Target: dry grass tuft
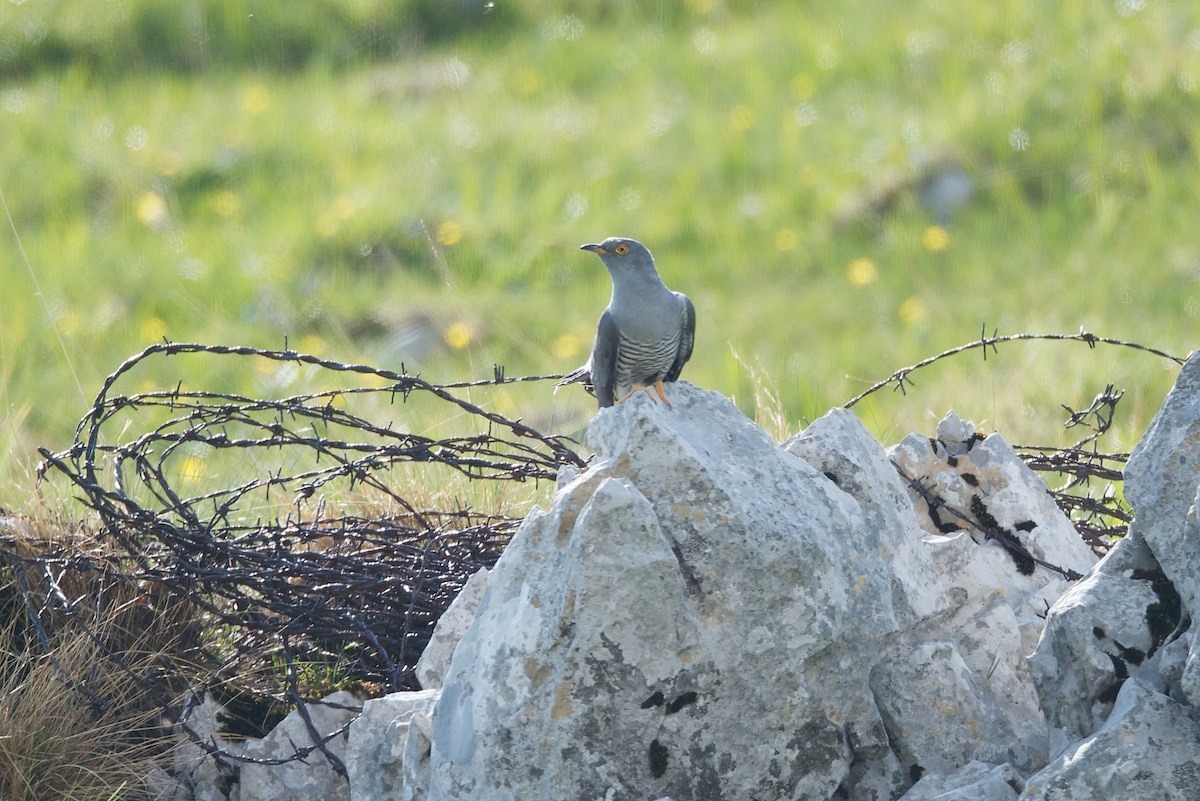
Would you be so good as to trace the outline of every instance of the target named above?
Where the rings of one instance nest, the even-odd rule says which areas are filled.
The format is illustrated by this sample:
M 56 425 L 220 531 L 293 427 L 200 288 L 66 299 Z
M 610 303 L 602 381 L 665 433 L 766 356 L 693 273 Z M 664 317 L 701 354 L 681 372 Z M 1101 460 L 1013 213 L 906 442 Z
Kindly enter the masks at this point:
M 99 555 L 101 546 L 85 526 L 45 516 L 0 518 L 0 545 L 5 553 L 0 594 L 0 799 L 7 801 L 151 801 L 161 796 L 162 786 L 155 787 L 156 759 L 169 744 L 156 698 L 162 695 L 164 676 L 183 675 L 195 652 L 196 616 L 190 606 L 158 597 L 152 588 L 109 581 L 99 572 L 60 566 L 55 577 L 60 600 L 71 599 L 69 614 L 64 607 L 41 611 L 37 626 L 31 619 L 16 582 L 23 580 L 34 591 L 27 597 L 35 599 L 47 592 L 45 577 L 20 557 L 51 553 Z
M 779 387 L 770 377 L 766 370 L 752 364 L 745 360 L 735 348 L 732 352 L 733 358 L 748 377 L 753 390 L 754 410 L 754 422 L 776 442 L 781 443 L 788 439 L 795 432 L 786 412 Z
M 14 801 L 138 801 L 155 798 L 146 782 L 153 773 L 153 757 L 163 746 L 156 716 L 144 709 L 129 717 L 130 709 L 138 709 L 136 684 L 102 656 L 94 642 L 82 631 L 56 639 L 53 659 L 41 652 L 38 644 L 22 644 L 25 635 L 12 623 L 0 633 L 0 797 Z M 63 675 L 86 677 L 87 689 L 113 702 L 106 708 L 99 708 L 67 683 Z

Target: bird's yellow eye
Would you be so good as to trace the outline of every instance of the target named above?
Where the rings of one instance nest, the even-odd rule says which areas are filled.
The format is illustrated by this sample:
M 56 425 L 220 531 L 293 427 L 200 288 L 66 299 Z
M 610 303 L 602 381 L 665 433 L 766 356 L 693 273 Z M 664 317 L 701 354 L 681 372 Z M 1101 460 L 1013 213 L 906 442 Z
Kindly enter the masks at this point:
M 623 243 L 617 245 L 614 250 L 616 254 L 620 255 L 624 255 L 628 253 L 629 249 L 628 245 Z

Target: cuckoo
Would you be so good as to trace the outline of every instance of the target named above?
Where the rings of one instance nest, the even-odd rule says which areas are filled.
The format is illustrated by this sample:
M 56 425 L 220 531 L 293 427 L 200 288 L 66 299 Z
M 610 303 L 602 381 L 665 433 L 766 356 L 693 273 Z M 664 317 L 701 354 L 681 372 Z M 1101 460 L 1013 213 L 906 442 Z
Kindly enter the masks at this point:
M 684 294 L 670 290 L 661 280 L 649 250 L 636 240 L 612 237 L 598 244 L 585 244 L 580 248 L 597 254 L 611 276 L 613 287 L 610 303 L 600 318 L 591 354 L 586 364 L 564 377 L 558 384 L 581 383 L 596 395 L 600 409 L 620 403 L 638 391 L 650 392 L 651 386 L 669 408 L 662 383 L 676 381 L 692 353 L 695 327 L 695 311 L 692 303 Z

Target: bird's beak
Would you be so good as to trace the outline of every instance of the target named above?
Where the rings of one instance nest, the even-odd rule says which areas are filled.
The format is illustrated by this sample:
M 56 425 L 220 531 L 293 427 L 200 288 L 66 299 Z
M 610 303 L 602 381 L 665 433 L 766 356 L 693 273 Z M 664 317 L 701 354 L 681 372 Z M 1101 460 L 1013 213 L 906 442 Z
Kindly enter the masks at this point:
M 609 252 L 599 244 L 583 244 L 580 249 L 590 251 L 598 254 L 606 254 Z

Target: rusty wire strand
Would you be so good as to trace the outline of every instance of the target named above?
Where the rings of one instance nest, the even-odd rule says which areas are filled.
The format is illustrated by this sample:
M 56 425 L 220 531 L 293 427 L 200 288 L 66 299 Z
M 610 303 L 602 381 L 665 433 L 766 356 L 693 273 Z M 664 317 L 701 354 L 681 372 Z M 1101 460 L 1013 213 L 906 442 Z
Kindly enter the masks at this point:
M 910 489 L 923 499 L 931 509 L 947 513 L 966 527 L 983 535 L 984 541 L 995 541 L 1015 558 L 1018 563 L 1023 560 L 1050 570 L 1072 581 L 1082 578 L 1082 573 L 1047 562 L 1033 555 L 1014 534 L 955 507 L 934 492 L 922 477 L 912 477 L 901 467 L 893 463 L 894 468 Z
M 497 366 L 491 379 L 440 385 L 406 373 L 343 363 L 293 351 L 161 342 L 124 361 L 104 382 L 66 451 L 40 450 L 39 480 L 62 475 L 97 516 L 111 552 L 102 560 L 83 554 L 68 563 L 44 555 L 27 557 L 0 542 L 0 556 L 19 579 L 27 614 L 46 651 L 53 651 L 48 629 L 65 619 L 90 632 L 86 609 L 60 589 L 58 573 L 76 573 L 102 586 L 152 586 L 159 595 L 190 606 L 209 631 L 224 631 L 225 641 L 196 650 L 208 672 L 186 677 L 190 692 L 201 695 L 232 682 L 259 698 L 281 700 L 298 710 L 314 741 L 296 752 L 297 759 L 319 750 L 336 770 L 341 767 L 312 727 L 299 677 L 302 664 L 336 664 L 348 679 L 387 691 L 417 688 L 414 668 L 438 618 L 470 575 L 494 564 L 519 523 L 520 516 L 480 511 L 454 500 L 431 507 L 413 497 L 396 468 L 416 464 L 434 488 L 456 475 L 470 482 L 553 481 L 562 465 L 585 465 L 565 437 L 544 435 L 529 425 L 485 409 L 459 396 L 463 389 L 559 379 L 559 375 L 510 378 Z M 175 388 L 128 394 L 118 392 L 124 380 L 140 363 L 181 356 L 266 359 L 379 382 L 270 399 L 232 393 Z M 350 409 L 353 399 L 392 404 L 433 403 L 440 421 L 459 416 L 470 432 L 435 437 L 401 430 Z M 178 682 L 150 681 L 114 652 L 108 656 L 154 698 L 165 719 L 179 721 Z M 361 516 L 326 503 L 329 492 L 361 497 L 364 489 L 379 509 L 389 502 L 397 511 L 383 516 Z M 222 466 L 221 475 L 208 483 L 189 476 L 186 464 L 198 453 Z M 242 759 L 191 733 L 194 742 L 224 759 Z M 272 677 L 271 660 L 283 661 Z M 26 572 L 35 568 L 36 588 Z
M 985 361 L 989 346 L 995 354 L 998 344 L 1022 341 L 1073 341 L 1085 343 L 1093 350 L 1097 344 L 1102 344 L 1128 348 L 1158 356 L 1182 365 L 1185 360 L 1155 348 L 1132 342 L 1094 335 L 1082 329 L 1076 334 L 1031 334 L 1027 333 L 999 336 L 994 330 L 991 336 L 987 335 L 985 323 L 979 339 L 950 349 L 898 370 L 886 378 L 874 384 L 844 404 L 842 408 L 850 408 L 868 396 L 890 385 L 895 384 L 894 390 L 906 394 L 906 385 L 911 385 L 911 374 L 936 362 L 971 350 L 982 349 Z
M 1070 519 L 1086 543 L 1098 554 L 1104 554 L 1127 530 L 1133 514 L 1114 487 L 1123 481 L 1122 467 L 1130 454 L 1101 452 L 1097 445 L 1110 429 L 1117 404 L 1124 394 L 1110 383 L 1086 409 L 1078 410 L 1062 405 L 1068 416 L 1063 426 L 1068 429 L 1082 427 L 1090 431 L 1072 446 L 1062 447 L 1017 444 L 1014 449 L 1030 468 L 1040 473 L 1058 475 L 1062 484 L 1049 490 L 1051 497 Z M 896 371 L 845 403 L 842 408 L 849 408 L 889 385 L 904 394 L 913 386 L 911 374 L 942 360 L 980 349 L 986 361 L 989 348 L 998 354 L 997 345 L 1029 341 L 1080 342 L 1093 349 L 1099 344 L 1130 349 L 1169 360 L 1181 366 L 1186 360 L 1156 348 L 1128 341 L 1095 335 L 1083 329 L 1073 334 L 1040 334 L 1024 333 L 1000 336 L 994 328 L 990 336 L 984 324 L 978 339 L 947 350 Z M 1097 497 L 1089 490 L 1093 479 L 1108 482 L 1108 487 Z
M 1092 401 L 1086 409 L 1078 410 L 1062 405 L 1068 416 L 1064 424 L 1065 429 L 1083 428 L 1089 432 L 1073 445 L 1060 448 L 1041 446 L 1017 445 L 1013 447 L 1032 470 L 1060 476 L 1062 484 L 1047 489 L 1055 502 L 1071 519 L 1084 541 L 1096 552 L 1102 554 L 1126 532 L 1132 519 L 1132 511 L 1115 490 L 1115 486 L 1123 481 L 1123 467 L 1130 453 L 1104 453 L 1099 450 L 1098 442 L 1110 431 L 1118 403 L 1125 395 L 1110 383 Z M 1107 482 L 1106 488 L 1098 498 L 1090 490 L 1093 479 Z
M 233 684 L 255 696 L 298 709 L 313 741 L 280 758 L 250 758 L 228 751 L 184 726 L 181 731 L 205 752 L 225 759 L 275 765 L 321 752 L 335 769 L 344 768 L 324 746 L 335 733 L 316 732 L 304 705 L 312 703 L 299 679 L 302 665 L 337 663 L 349 677 L 384 691 L 416 688 L 414 668 L 437 620 L 472 572 L 493 565 L 521 520 L 516 516 L 480 512 L 465 505 L 430 509 L 395 479 L 396 469 L 409 464 L 474 481 L 553 480 L 560 466 L 586 464 L 565 437 L 544 435 L 525 423 L 488 411 L 458 396 L 464 389 L 560 379 L 558 375 L 509 378 L 498 365 L 490 379 L 439 385 L 408 374 L 283 350 L 163 342 L 149 347 L 122 363 L 105 381 L 66 451 L 41 450 L 40 476 L 63 475 L 98 517 L 107 543 L 87 553 L 49 550 L 31 556 L 0 538 L 0 556 L 13 574 L 32 632 L 53 660 L 52 628 L 68 620 L 104 645 L 90 628 L 86 597 L 70 595 L 62 582 L 75 574 L 102 588 L 153 588 L 152 596 L 188 605 L 207 632 L 221 631 L 224 640 L 199 644 L 193 656 L 204 669 L 181 678 L 196 698 Z M 1109 430 L 1121 394 L 1110 386 L 1079 413 L 1067 406 L 1068 426 L 1089 430 L 1073 447 L 1016 446 L 1030 468 L 1065 478 L 1050 494 L 1098 552 L 1123 533 L 1131 515 L 1114 494 L 1090 497 L 1090 480 L 1118 483 L 1127 454 L 1101 453 L 1097 444 Z M 117 391 L 128 374 L 143 362 L 189 355 L 212 358 L 258 358 L 381 382 L 381 386 L 346 386 L 276 399 L 182 387 L 123 395 Z M 354 398 L 404 404 L 422 397 L 475 426 L 471 433 L 437 437 L 402 431 L 349 408 Z M 1089 334 L 986 336 L 901 369 L 846 403 L 847 408 L 891 383 L 904 393 L 914 372 L 946 357 L 1021 340 L 1075 341 L 1126 347 L 1182 362 L 1158 349 Z M 142 688 L 167 722 L 181 722 L 180 675 L 147 676 L 111 647 L 106 656 Z M 214 484 L 193 486 L 179 464 L 197 451 L 251 468 Z M 326 493 L 364 491 L 395 506 L 394 514 L 364 516 L 325 502 Z M 1011 551 L 1013 542 L 961 510 L 952 509 L 920 481 L 907 478 L 915 493 Z M 95 708 L 105 702 L 76 677 L 64 676 Z M 1071 579 L 1077 574 L 1033 560 Z M 265 668 L 280 659 L 274 676 Z

